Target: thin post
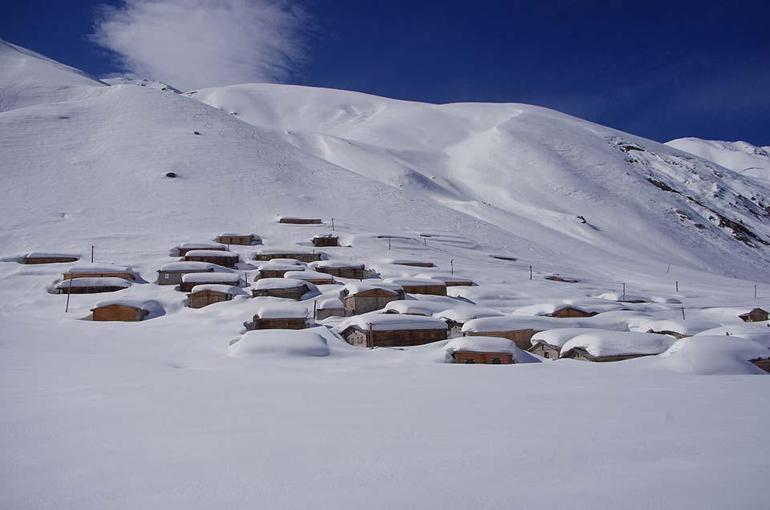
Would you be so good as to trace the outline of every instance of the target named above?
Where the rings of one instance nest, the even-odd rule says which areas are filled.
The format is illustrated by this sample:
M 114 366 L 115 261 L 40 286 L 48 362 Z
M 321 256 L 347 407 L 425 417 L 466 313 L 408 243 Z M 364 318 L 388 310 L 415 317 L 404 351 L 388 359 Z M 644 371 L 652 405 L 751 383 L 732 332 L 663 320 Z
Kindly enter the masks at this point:
M 675 287 L 677 294 L 679 291 L 679 284 L 678 280 L 676 281 L 675 282 Z
M 368 323 L 368 327 L 367 346 L 373 349 L 374 345 L 373 336 L 373 328 L 371 323 Z
M 313 303 L 313 318 L 314 320 L 317 319 L 317 298 Z
M 453 263 L 453 259 L 450 259 L 450 271 L 452 275 L 454 272 Z
M 388 249 L 390 252 L 391 248 L 391 240 L 392 239 L 388 238 Z
M 91 245 L 91 256 L 90 258 L 92 264 L 94 261 L 94 245 Z
M 622 299 L 625 299 L 626 293 L 626 286 L 625 282 L 623 283 L 622 284 Z
M 533 278 L 533 266 L 531 265 L 529 265 L 529 280 L 532 280 Z
M 425 246 L 427 247 L 427 238 L 425 237 L 423 237 L 424 245 Z
M 69 281 L 67 296 L 66 301 L 65 309 L 65 313 L 69 312 L 68 311 L 70 298 L 72 285 L 72 278 L 70 278 Z
M 331 223 L 332 231 L 335 231 L 335 227 L 334 218 L 332 216 L 331 220 Z
M 757 284 L 754 284 L 754 299 L 757 299 Z
M 681 307 L 682 316 L 683 320 L 686 320 L 685 310 L 684 307 Z
M 668 274 L 670 270 L 671 264 L 668 264 L 666 272 Z

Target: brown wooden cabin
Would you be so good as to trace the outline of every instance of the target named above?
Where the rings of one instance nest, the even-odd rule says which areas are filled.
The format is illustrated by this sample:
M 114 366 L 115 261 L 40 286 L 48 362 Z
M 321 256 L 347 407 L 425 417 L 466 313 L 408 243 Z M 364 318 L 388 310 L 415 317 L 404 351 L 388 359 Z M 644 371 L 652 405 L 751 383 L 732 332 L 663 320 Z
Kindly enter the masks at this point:
M 261 243 L 261 238 L 253 234 L 245 234 L 225 233 L 216 237 L 216 242 L 228 245 L 241 245 L 248 246 Z
M 305 316 L 299 317 L 262 317 L 258 314 L 255 314 L 252 321 L 243 324 L 247 330 L 268 329 L 283 329 L 296 330 L 308 328 L 308 320 Z
M 769 356 L 765 358 L 759 358 L 751 360 L 749 361 L 753 364 L 759 368 L 765 371 L 770 373 L 770 356 Z
M 404 299 L 405 296 L 403 292 L 381 288 L 371 288 L 343 295 L 342 298 L 346 315 L 358 315 L 382 309 L 390 302 L 395 300 Z M 343 289 L 342 293 L 346 293 L 346 289 Z
M 560 348 L 556 346 L 543 342 L 537 342 L 528 349 L 528 352 L 541 356 L 548 359 L 558 359 L 560 356 Z
M 320 307 L 315 309 L 315 320 L 322 320 L 331 317 L 344 317 L 346 313 L 344 307 Z
M 530 340 L 536 333 L 540 332 L 539 330 L 529 329 L 521 329 L 519 330 L 495 331 L 471 332 L 464 333 L 468 336 L 490 336 L 506 338 L 512 341 L 518 347 L 523 350 L 527 350 L 532 347 Z
M 367 347 L 387 347 L 410 346 L 422 345 L 438 341 L 447 339 L 447 332 L 446 328 L 440 329 L 409 329 L 389 330 L 363 329 L 357 326 L 350 326 L 340 333 L 347 342 L 354 346 Z
M 252 293 L 253 297 L 269 297 L 284 298 L 299 301 L 307 293 L 311 291 L 311 289 L 307 283 L 303 281 L 295 286 L 289 287 L 261 288 L 252 288 Z
M 289 217 L 279 217 L 279 223 L 288 224 L 322 224 L 322 219 L 318 218 Z
M 228 251 L 227 247 L 221 244 L 209 243 L 186 243 L 181 245 L 176 248 L 179 257 L 185 257 L 189 251 L 194 251 L 200 250 L 213 251 Z
M 574 278 L 566 277 L 556 274 L 554 275 L 550 275 L 545 277 L 546 280 L 564 283 L 578 283 L 580 280 Z
M 405 292 L 411 294 L 436 295 L 446 296 L 446 286 L 443 282 L 437 281 L 435 283 L 431 282 L 412 282 L 404 280 L 402 283 L 397 278 L 394 283 L 401 285 L 404 291 Z
M 149 311 L 143 308 L 126 304 L 120 304 L 114 303 L 101 306 L 97 306 L 91 309 L 93 321 L 123 321 L 127 322 L 136 321 L 142 321 L 149 315 Z
M 319 247 L 330 247 L 339 246 L 339 237 L 331 234 L 326 235 L 317 235 L 313 237 L 311 241 L 314 246 Z
M 454 278 L 450 279 L 444 280 L 444 282 L 447 287 L 460 286 L 476 286 L 476 284 L 473 280 L 462 278 Z
M 767 311 L 761 308 L 755 308 L 750 311 L 738 316 L 745 322 L 759 322 L 768 321 L 769 315 Z
M 182 281 L 179 285 L 178 290 L 184 292 L 191 292 L 195 286 L 199 285 L 214 284 L 233 286 L 238 286 L 240 283 L 240 275 L 236 273 L 222 273 L 214 272 L 212 273 L 193 273 L 182 277 Z M 195 276 L 201 274 L 206 276 Z
M 230 268 L 234 268 L 239 260 L 238 254 L 222 250 L 189 250 L 184 256 L 185 261 L 192 261 L 205 262 L 219 265 Z
M 62 274 L 64 280 L 84 278 L 119 278 L 124 280 L 135 281 L 137 276 L 131 271 L 117 270 L 110 270 L 106 268 L 104 270 L 92 271 L 80 271 L 76 267 Z
M 221 302 L 229 301 L 233 299 L 233 294 L 229 292 L 212 289 L 204 289 L 202 290 L 194 291 L 188 294 L 188 307 L 193 308 L 202 308 L 209 305 Z
M 269 261 L 276 258 L 285 259 L 293 259 L 307 263 L 321 260 L 323 255 L 321 252 L 305 252 L 301 251 L 297 252 L 264 250 L 255 254 L 253 259 L 259 261 Z
M 306 266 L 289 263 L 282 263 L 270 261 L 259 266 L 254 278 L 254 281 L 265 278 L 283 278 L 287 272 L 294 271 L 304 271 Z
M 56 285 L 55 289 L 57 294 L 88 294 L 114 292 L 122 290 L 129 287 L 129 283 L 125 280 L 121 278 L 109 278 L 105 279 L 99 278 L 80 278 L 65 280 Z
M 333 284 L 336 282 L 331 275 L 323 274 L 319 274 L 315 271 L 289 271 L 284 274 L 284 277 L 302 280 L 315 285 L 326 285 Z
M 475 364 L 510 364 L 514 363 L 513 357 L 510 352 L 487 352 L 465 351 L 456 351 L 451 354 L 454 363 Z
M 613 362 L 636 358 L 653 354 L 641 354 L 631 353 L 618 355 L 600 356 L 593 356 L 586 350 L 582 348 L 576 347 L 560 355 L 561 358 L 595 362 Z
M 366 276 L 365 264 L 337 265 L 325 265 L 321 264 L 313 266 L 313 270 L 336 277 L 351 279 L 364 279 Z
M 552 317 L 563 318 L 580 318 L 591 317 L 597 315 L 597 312 L 593 312 L 582 309 L 574 306 L 567 305 L 565 306 L 557 307 L 557 309 L 552 313 L 548 315 Z
M 199 263 L 175 262 L 162 266 L 158 272 L 157 285 L 181 285 L 183 276 L 187 274 L 215 272 L 215 268 L 205 263 Z M 197 263 L 201 265 L 196 267 Z
M 23 264 L 42 264 L 65 263 L 69 263 L 78 261 L 79 257 L 75 255 L 56 254 L 36 253 L 31 253 L 24 256 L 20 261 Z

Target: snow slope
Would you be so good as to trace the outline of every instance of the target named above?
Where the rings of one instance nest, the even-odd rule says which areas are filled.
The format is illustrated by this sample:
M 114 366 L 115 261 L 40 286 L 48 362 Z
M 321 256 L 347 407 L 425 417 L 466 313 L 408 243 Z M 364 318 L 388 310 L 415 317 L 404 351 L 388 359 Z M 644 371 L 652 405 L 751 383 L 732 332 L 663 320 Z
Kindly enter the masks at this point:
M 717 164 L 741 174 L 765 181 L 770 181 L 770 147 L 760 147 L 741 141 L 732 142 L 705 140 L 692 137 L 670 140 L 666 145 L 676 148 Z
M 175 245 L 210 242 L 221 232 L 240 231 L 261 235 L 264 246 L 229 246 L 242 259 L 236 271 L 251 283 L 259 263 L 248 263 L 253 252 L 283 247 L 311 251 L 310 238 L 334 227 L 342 246 L 322 249 L 332 265 L 360 262 L 383 279 L 452 274 L 475 281 L 476 287 L 449 287 L 447 296 L 407 296 L 429 308 L 489 307 L 518 322 L 511 312 L 634 295 L 650 298 L 585 320 L 551 319 L 549 324 L 625 330 L 634 319 L 686 320 L 715 322 L 726 331 L 743 331 L 737 315 L 758 305 L 770 309 L 764 204 L 766 189 L 758 182 L 665 146 L 543 109 L 519 105 L 424 105 L 347 92 L 284 86 L 245 85 L 182 95 L 127 83 L 108 86 L 30 52 L 3 43 L 0 58 L 0 266 L 0 508 L 77 509 L 338 508 L 756 508 L 765 503 L 764 482 L 770 475 L 766 398 L 770 377 L 746 377 L 747 367 L 715 339 L 665 360 L 599 364 L 565 360 L 497 367 L 444 364 L 444 342 L 406 349 L 362 349 L 349 346 L 325 326 L 299 333 L 243 332 L 255 313 L 303 317 L 312 314 L 313 302 L 244 297 L 194 310 L 185 306 L 186 294 L 154 283 L 157 269 L 176 260 Z M 73 264 L 22 265 L 17 256 L 31 251 L 77 253 L 87 262 L 93 245 L 96 265 L 130 266 L 140 277 L 129 288 L 107 295 L 56 295 L 48 292 Z M 137 324 L 87 321 L 96 302 L 154 302 L 164 312 Z M 278 215 L 323 217 L 324 225 L 279 225 Z M 755 236 L 737 240 L 715 214 L 745 225 Z M 319 302 L 336 300 L 340 286 L 319 285 Z M 394 260 L 434 261 L 435 269 L 394 264 Z M 711 366 L 729 367 L 715 378 L 696 375 Z M 545 279 L 554 272 L 575 278 L 574 284 Z

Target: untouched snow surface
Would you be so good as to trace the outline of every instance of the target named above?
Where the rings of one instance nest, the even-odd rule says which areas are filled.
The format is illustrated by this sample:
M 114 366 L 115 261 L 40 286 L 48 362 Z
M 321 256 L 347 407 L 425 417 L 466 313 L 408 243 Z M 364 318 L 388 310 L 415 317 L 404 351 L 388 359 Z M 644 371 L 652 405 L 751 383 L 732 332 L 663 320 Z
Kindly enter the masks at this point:
M 2 43 L 0 47 L 0 344 L 0 509 L 267 508 L 431 508 L 752 509 L 765 507 L 770 451 L 768 444 L 770 377 L 746 377 L 745 352 L 724 331 L 761 338 L 762 323 L 747 328 L 736 315 L 753 307 L 770 307 L 768 189 L 762 182 L 661 144 L 541 108 L 511 104 L 433 105 L 392 100 L 350 92 L 275 85 L 239 85 L 182 95 L 118 80 L 112 87 L 33 53 Z M 385 279 L 457 275 L 479 285 L 447 288 L 449 296 L 410 296 L 427 308 L 457 309 L 457 317 L 470 318 L 469 307 L 491 308 L 505 315 L 472 321 L 626 330 L 637 319 L 716 322 L 723 336 L 668 355 L 607 364 L 562 361 L 496 367 L 443 364 L 445 342 L 405 349 L 359 349 L 348 345 L 326 326 L 298 332 L 243 331 L 255 314 L 272 317 L 312 317 L 313 302 L 244 297 L 194 310 L 185 306 L 186 293 L 152 283 L 159 267 L 179 260 L 170 248 L 188 242 L 211 242 L 219 232 L 255 232 L 268 250 L 313 252 L 312 236 L 331 231 L 331 218 L 344 246 L 320 248 L 332 265 L 365 264 Z M 89 254 L 94 245 L 95 265 L 131 266 L 138 281 L 115 294 L 70 295 L 48 293 L 72 264 L 22 265 L 14 260 L 31 251 Z M 137 323 L 83 321 L 97 302 L 114 299 L 158 302 L 165 314 Z M 613 310 L 587 319 L 527 318 L 511 312 L 602 301 L 596 296 L 620 296 L 625 283 L 626 294 L 646 298 L 638 304 L 603 300 Z M 258 248 L 232 245 L 240 260 L 236 273 L 252 283 Z M 275 220 L 282 214 L 323 218 L 323 225 L 282 225 Z M 340 286 L 320 285 L 319 301 L 338 305 Z M 394 315 L 373 322 L 407 321 L 445 325 L 437 319 Z M 398 260 L 432 261 L 436 268 L 400 266 Z M 351 289 L 385 285 L 339 279 Z M 580 281 L 566 284 L 544 278 L 557 273 Z M 738 360 L 728 369 L 685 368 L 721 365 L 726 358 Z
M 749 176 L 766 181 L 770 181 L 770 147 L 758 147 L 743 141 L 730 142 L 705 140 L 694 138 L 682 138 L 666 142 L 667 145 L 692 154 L 744 175 Z

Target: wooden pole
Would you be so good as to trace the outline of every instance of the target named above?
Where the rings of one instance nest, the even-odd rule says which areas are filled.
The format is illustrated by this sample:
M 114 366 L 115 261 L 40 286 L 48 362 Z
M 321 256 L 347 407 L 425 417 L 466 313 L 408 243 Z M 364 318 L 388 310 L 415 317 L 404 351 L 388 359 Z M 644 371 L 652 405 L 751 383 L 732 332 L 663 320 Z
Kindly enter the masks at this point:
M 533 266 L 531 265 L 529 265 L 529 280 L 532 280 L 533 278 Z
M 390 252 L 391 248 L 391 240 L 392 239 L 388 238 L 388 249 Z
M 682 316 L 683 320 L 686 320 L 685 310 L 684 307 L 681 307 Z
M 453 263 L 453 259 L 450 259 L 450 273 L 453 274 L 454 272 Z
M 373 338 L 373 328 L 371 323 L 369 323 L 368 326 L 368 330 L 367 343 L 369 347 L 373 349 L 374 345 Z
M 754 299 L 757 299 L 757 284 L 754 284 Z
M 70 278 L 69 281 L 67 296 L 65 308 L 65 313 L 69 312 L 68 311 L 70 298 L 72 285 L 72 278 Z
M 94 245 L 92 245 L 91 248 L 91 257 L 90 259 L 92 264 L 94 261 Z
M 622 299 L 625 299 L 626 293 L 626 286 L 625 282 L 623 283 L 622 284 Z
M 675 287 L 677 294 L 679 291 L 679 284 L 678 280 L 676 281 L 675 282 Z
M 666 271 L 667 275 L 668 274 L 670 270 L 671 265 L 669 263 Z
M 335 226 L 334 219 L 332 216 L 331 221 L 332 231 L 335 231 Z
M 313 308 L 313 319 L 316 320 L 317 318 L 317 298 L 313 303 L 314 307 Z

